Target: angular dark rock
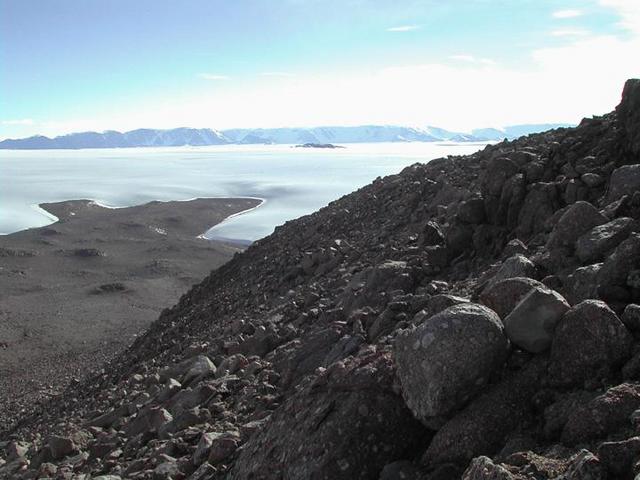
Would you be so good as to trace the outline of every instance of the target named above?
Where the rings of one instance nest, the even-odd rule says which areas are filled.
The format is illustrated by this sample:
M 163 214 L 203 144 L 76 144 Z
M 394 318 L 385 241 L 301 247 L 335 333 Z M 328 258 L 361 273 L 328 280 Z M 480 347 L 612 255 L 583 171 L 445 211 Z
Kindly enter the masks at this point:
M 637 155 L 640 154 L 640 80 L 636 79 L 628 79 L 625 84 L 622 95 L 622 100 L 620 105 L 615 109 L 624 130 L 624 135 L 627 149 L 632 153 Z
M 494 464 L 492 460 L 485 456 L 481 456 L 472 460 L 468 468 L 463 475 L 462 480 L 515 480 L 515 477 L 506 469 L 500 465 Z
M 540 182 L 530 186 L 524 200 L 523 205 L 519 213 L 518 222 L 516 231 L 519 236 L 525 237 L 534 234 L 542 233 L 545 229 L 545 225 L 548 220 L 560 206 L 560 201 L 557 187 L 554 183 Z
M 534 288 L 544 288 L 544 285 L 536 280 L 525 277 L 514 277 L 495 282 L 481 293 L 479 301 L 497 313 L 503 320 L 525 296 Z
M 620 429 L 631 426 L 630 419 L 631 414 L 640 407 L 640 385 L 625 383 L 609 389 L 604 393 L 583 406 L 577 408 L 569 418 L 562 432 L 562 442 L 569 446 L 605 437 L 616 432 Z
M 583 263 L 591 263 L 602 260 L 607 252 L 612 250 L 629 235 L 633 226 L 633 218 L 623 217 L 595 227 L 586 233 L 579 237 L 576 243 L 576 254 Z
M 551 250 L 555 250 L 559 248 L 569 248 L 572 252 L 576 242 L 581 236 L 589 231 L 594 227 L 603 224 L 607 222 L 607 218 L 602 215 L 594 206 L 587 202 L 583 201 L 578 201 L 570 206 L 559 219 L 552 231 L 547 242 L 547 248 Z
M 506 259 L 495 274 L 489 281 L 484 289 L 486 290 L 502 280 L 518 277 L 523 277 L 532 278 L 536 276 L 536 269 L 535 264 L 526 257 L 519 254 L 513 256 Z
M 576 304 L 584 300 L 598 298 L 598 287 L 597 280 L 599 272 L 602 267 L 602 263 L 599 263 L 578 268 L 572 273 L 568 275 L 564 283 L 567 291 L 567 297 L 571 304 Z
M 609 203 L 617 200 L 624 195 L 631 195 L 640 190 L 640 165 L 636 164 L 637 165 L 627 165 L 617 168 L 611 175 L 607 196 L 607 202 Z
M 605 477 L 605 471 L 598 458 L 587 450 L 584 449 L 570 459 L 569 463 L 565 472 L 561 478 L 564 480 L 603 480 Z
M 629 274 L 640 266 L 640 234 L 636 233 L 632 233 L 628 238 L 620 243 L 612 255 L 607 258 L 599 272 L 598 277 L 598 292 L 603 299 L 607 300 L 612 297 L 611 288 L 616 287 L 620 289 L 626 290 Z
M 633 464 L 640 458 L 640 437 L 636 436 L 622 441 L 604 442 L 599 445 L 597 450 L 597 454 L 602 464 L 609 473 L 617 478 L 630 476 Z
M 539 353 L 548 349 L 551 345 L 555 330 L 557 324 L 570 307 L 566 300 L 558 293 L 547 288 L 533 287 L 503 320 L 507 337 L 516 345 L 532 353 Z

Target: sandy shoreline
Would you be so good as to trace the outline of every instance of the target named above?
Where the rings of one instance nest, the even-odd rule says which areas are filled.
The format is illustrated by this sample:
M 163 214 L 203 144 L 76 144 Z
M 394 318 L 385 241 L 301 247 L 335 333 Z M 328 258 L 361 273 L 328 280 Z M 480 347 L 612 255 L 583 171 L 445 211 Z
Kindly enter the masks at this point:
M 263 204 L 262 199 L 225 197 L 164 202 L 156 201 L 130 207 L 109 208 L 90 200 L 75 200 L 37 205 L 45 215 L 58 219 L 51 224 L 0 236 L 0 398 L 0 432 L 9 425 L 21 409 L 34 407 L 40 401 L 59 392 L 72 378 L 81 376 L 122 350 L 157 317 L 162 309 L 173 305 L 188 288 L 232 257 L 242 247 L 225 242 L 199 238 L 205 225 L 208 229 L 233 216 L 249 211 Z

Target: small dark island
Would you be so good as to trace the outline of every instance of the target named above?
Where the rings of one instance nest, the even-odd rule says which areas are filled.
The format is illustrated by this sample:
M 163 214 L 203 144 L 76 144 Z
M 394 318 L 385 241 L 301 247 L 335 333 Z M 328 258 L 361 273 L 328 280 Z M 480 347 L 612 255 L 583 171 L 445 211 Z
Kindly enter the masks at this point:
M 324 144 L 318 143 L 304 143 L 306 144 L 295 145 L 295 148 L 320 148 L 327 149 L 346 148 L 345 146 L 336 145 L 328 143 Z

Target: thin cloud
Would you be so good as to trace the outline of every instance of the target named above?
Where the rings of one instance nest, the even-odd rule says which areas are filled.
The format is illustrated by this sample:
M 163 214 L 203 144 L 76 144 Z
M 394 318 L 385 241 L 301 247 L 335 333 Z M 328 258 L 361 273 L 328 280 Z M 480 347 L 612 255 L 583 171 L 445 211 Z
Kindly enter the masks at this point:
M 11 126 L 25 126 L 32 125 L 35 123 L 33 119 L 26 118 L 28 119 L 13 119 L 5 120 L 1 121 L 2 125 Z
M 486 58 L 478 58 L 468 54 L 460 54 L 454 55 L 448 57 L 453 60 L 476 64 L 489 65 L 495 65 L 496 63 L 494 60 Z
M 289 72 L 275 71 L 269 71 L 267 72 L 262 72 L 261 71 L 260 76 L 269 77 L 292 77 L 296 75 L 294 74 Z
M 403 25 L 401 26 L 391 27 L 386 29 L 386 31 L 391 32 L 407 32 L 417 30 L 420 28 L 418 25 Z
M 212 81 L 219 81 L 228 80 L 230 77 L 223 75 L 208 73 L 202 73 L 198 74 L 199 78 Z
M 619 26 L 637 35 L 640 34 L 640 2 L 637 0 L 600 0 L 599 2 L 602 6 L 613 9 L 619 15 L 620 19 Z
M 553 12 L 552 15 L 553 18 L 562 19 L 575 18 L 584 15 L 584 13 L 582 10 L 574 9 L 565 9 L 563 10 L 558 10 Z
M 555 37 L 583 37 L 588 35 L 590 33 L 586 30 L 582 29 L 560 29 L 551 31 L 551 35 Z

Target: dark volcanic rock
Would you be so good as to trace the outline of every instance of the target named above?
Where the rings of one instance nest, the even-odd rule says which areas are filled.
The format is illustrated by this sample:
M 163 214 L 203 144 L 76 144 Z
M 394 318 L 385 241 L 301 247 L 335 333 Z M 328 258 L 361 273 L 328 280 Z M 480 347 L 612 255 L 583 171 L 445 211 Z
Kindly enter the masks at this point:
M 640 437 L 633 437 L 626 440 L 610 442 L 604 442 L 598 446 L 597 454 L 604 467 L 608 470 L 611 475 L 623 477 L 629 476 L 633 464 L 640 456 Z
M 589 451 L 583 449 L 571 459 L 562 478 L 568 480 L 602 480 L 605 473 L 599 459 Z
M 567 298 L 571 304 L 577 304 L 584 300 L 598 298 L 598 285 L 597 280 L 599 272 L 603 263 L 599 263 L 578 268 L 566 278 L 564 285 L 567 291 Z
M 616 300 L 621 297 L 611 293 L 612 289 L 616 288 L 628 294 L 629 282 L 629 277 L 632 272 L 640 267 L 640 234 L 634 233 L 618 245 L 613 254 L 606 259 L 598 274 L 598 292 L 603 299 L 608 300 Z
M 453 412 L 465 404 L 478 393 L 489 380 L 492 373 L 503 363 L 507 353 L 508 345 L 500 319 L 492 310 L 480 305 L 463 303 L 449 308 L 427 319 L 415 329 L 403 331 L 396 339 L 394 354 L 405 400 L 412 412 L 427 425 L 436 427 Z
M 514 480 L 515 478 L 508 470 L 501 466 L 494 464 L 490 458 L 482 456 L 472 460 L 472 461 L 468 468 L 463 475 L 462 480 Z
M 536 280 L 524 277 L 514 277 L 499 281 L 486 288 L 480 295 L 480 302 L 493 310 L 503 319 L 507 316 L 522 299 L 535 287 L 544 288 L 544 285 Z
M 559 219 L 552 231 L 547 242 L 547 249 L 554 250 L 561 248 L 569 248 L 572 252 L 576 241 L 583 235 L 594 227 L 607 222 L 607 218 L 602 215 L 594 206 L 587 202 L 579 201 L 570 206 Z
M 577 305 L 567 312 L 558 325 L 551 349 L 551 356 L 549 373 L 551 381 L 557 385 L 580 386 L 587 380 L 605 378 L 610 374 L 612 369 L 620 365 L 629 357 L 632 340 L 628 331 L 613 311 L 602 302 L 594 300 L 586 300 Z
M 607 196 L 607 201 L 610 202 L 617 200 L 624 195 L 632 195 L 640 190 L 640 165 L 626 165 L 621 167 L 620 167 L 613 172 L 610 179 L 609 190 Z
M 435 435 L 423 457 L 423 462 L 427 465 L 432 465 L 453 462 L 467 462 L 478 455 L 491 455 L 497 453 L 503 446 L 507 436 L 530 418 L 532 414 L 532 398 L 540 386 L 540 382 L 546 370 L 546 361 L 538 359 L 507 378 L 476 399 L 461 412 L 443 426 Z
M 549 348 L 551 344 L 556 326 L 570 306 L 561 295 L 554 291 L 547 288 L 534 287 L 530 290 L 504 319 L 505 331 L 506 335 L 513 343 L 530 352 L 539 353 Z
M 640 386 L 636 384 L 622 384 L 608 390 L 588 403 L 576 409 L 569 418 L 562 432 L 562 440 L 567 446 L 604 437 L 608 434 L 613 433 L 622 428 L 631 426 L 630 417 L 632 413 L 640 407 Z
M 616 109 L 619 118 L 624 131 L 626 146 L 631 153 L 640 154 L 640 79 L 629 79 L 625 84 L 622 95 L 622 100 L 620 104 Z
M 602 260 L 606 253 L 613 249 L 628 236 L 633 227 L 633 218 L 622 217 L 594 228 L 580 237 L 576 243 L 576 253 L 579 259 L 584 263 L 589 263 Z
M 241 452 L 229 477 L 233 479 L 255 478 L 328 479 L 376 479 L 385 465 L 406 455 L 423 439 L 425 432 L 392 389 L 394 372 L 388 355 L 372 351 L 350 362 L 335 364 L 287 401 L 258 434 L 254 435 Z
M 531 278 L 536 276 L 536 268 L 533 262 L 523 255 L 517 254 L 506 259 L 495 274 L 488 283 L 486 289 L 491 288 L 496 283 L 506 279 L 517 277 L 527 277 Z

